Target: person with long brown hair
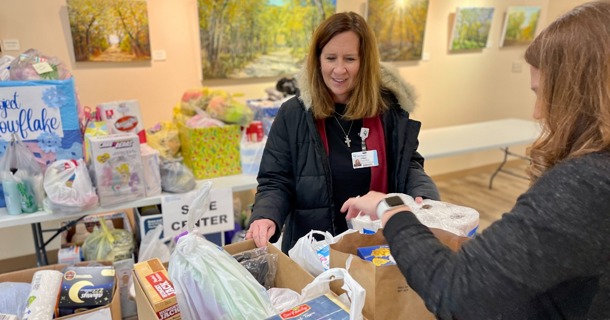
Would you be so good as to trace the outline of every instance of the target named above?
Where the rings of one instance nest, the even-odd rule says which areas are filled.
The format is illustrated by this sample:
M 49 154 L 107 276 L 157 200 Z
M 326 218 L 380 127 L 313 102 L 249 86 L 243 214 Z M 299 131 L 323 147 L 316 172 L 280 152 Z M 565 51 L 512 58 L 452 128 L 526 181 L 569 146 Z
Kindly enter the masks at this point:
M 351 11 L 332 15 L 320 24 L 313 35 L 305 67 L 297 80 L 300 93 L 282 105 L 273 123 L 263 155 L 257 179 L 258 186 L 246 239 L 254 239 L 257 246 L 277 241 L 284 228 L 282 249 L 285 253 L 302 237 L 312 230 L 327 231 L 335 236 L 347 230 L 345 215 L 338 210 L 347 198 L 374 190 L 382 192 L 402 192 L 417 198 L 439 199 L 438 189 L 423 169 L 424 159 L 417 151 L 420 122 L 410 119 L 408 114 L 415 106 L 414 90 L 389 66 L 381 64 L 374 34 L 362 16 Z
M 440 319 L 610 319 L 610 27 L 610 0 L 581 4 L 552 23 L 526 48 L 525 59 L 531 68 L 531 88 L 537 96 L 533 114 L 542 127 L 542 134 L 529 149 L 531 186 L 517 201 L 512 210 L 455 252 L 442 245 L 428 229 L 420 223 L 398 196 L 372 192 L 364 196 L 347 200 L 341 209 L 350 219 L 360 212 L 381 220 L 391 252 L 408 283 L 424 300 L 428 309 Z

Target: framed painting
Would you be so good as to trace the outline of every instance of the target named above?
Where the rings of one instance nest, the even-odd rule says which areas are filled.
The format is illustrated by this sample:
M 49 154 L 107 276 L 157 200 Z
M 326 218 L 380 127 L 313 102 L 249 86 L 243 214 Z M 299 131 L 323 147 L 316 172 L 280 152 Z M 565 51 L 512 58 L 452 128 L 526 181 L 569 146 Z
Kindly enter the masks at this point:
M 198 6 L 202 70 L 203 79 L 236 79 L 270 77 L 278 77 L 284 75 L 292 75 L 300 70 L 308 49 L 311 36 L 318 24 L 336 11 L 336 0 L 314 0 L 310 1 L 288 0 L 197 0 Z
M 382 61 L 397 61 L 420 60 L 422 57 L 424 35 L 428 10 L 428 0 L 369 0 L 367 8 L 367 22 L 373 30 L 376 36 Z
M 67 0 L 68 13 L 74 51 L 75 61 L 80 62 L 86 61 L 107 62 L 125 62 L 151 60 L 151 52 L 148 25 L 147 2 L 140 0 Z
M 490 31 L 494 11 L 494 7 L 458 7 L 455 16 L 449 46 L 449 51 L 456 51 L 479 50 L 486 47 Z
M 513 46 L 521 46 L 529 44 L 534 39 L 542 8 L 534 6 L 512 6 L 507 9 L 500 43 L 500 47 Z

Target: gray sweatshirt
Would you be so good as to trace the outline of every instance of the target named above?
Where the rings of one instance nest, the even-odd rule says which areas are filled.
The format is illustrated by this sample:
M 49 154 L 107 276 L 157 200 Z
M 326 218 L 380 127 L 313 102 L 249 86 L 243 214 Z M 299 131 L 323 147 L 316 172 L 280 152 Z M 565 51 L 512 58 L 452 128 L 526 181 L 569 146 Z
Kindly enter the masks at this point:
M 457 253 L 442 245 L 410 212 L 397 213 L 387 223 L 384 233 L 397 264 L 411 286 L 424 300 L 428 309 L 441 319 L 610 319 L 610 153 L 596 153 L 565 161 L 549 170 L 525 193 L 520 196 L 512 210 L 473 239 L 465 243 Z

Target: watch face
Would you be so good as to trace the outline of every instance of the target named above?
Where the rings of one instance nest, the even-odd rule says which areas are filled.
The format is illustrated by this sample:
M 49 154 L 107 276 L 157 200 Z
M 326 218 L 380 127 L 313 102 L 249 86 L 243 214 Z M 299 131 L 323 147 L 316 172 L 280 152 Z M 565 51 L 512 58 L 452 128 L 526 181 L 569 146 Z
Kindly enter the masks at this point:
M 398 196 L 393 196 L 385 198 L 385 202 L 391 207 L 399 206 L 400 205 L 404 205 L 404 203 L 400 197 Z

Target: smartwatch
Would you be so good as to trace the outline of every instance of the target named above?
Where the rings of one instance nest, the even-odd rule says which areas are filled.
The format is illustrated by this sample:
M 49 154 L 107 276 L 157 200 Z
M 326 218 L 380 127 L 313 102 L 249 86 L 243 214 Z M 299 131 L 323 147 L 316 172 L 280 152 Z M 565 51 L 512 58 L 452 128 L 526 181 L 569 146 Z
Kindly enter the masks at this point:
M 377 217 L 381 220 L 382 217 L 384 213 L 393 208 L 399 206 L 406 205 L 403 201 L 399 196 L 395 195 L 394 196 L 390 196 L 385 198 L 378 203 L 376 210 Z

